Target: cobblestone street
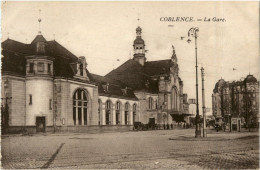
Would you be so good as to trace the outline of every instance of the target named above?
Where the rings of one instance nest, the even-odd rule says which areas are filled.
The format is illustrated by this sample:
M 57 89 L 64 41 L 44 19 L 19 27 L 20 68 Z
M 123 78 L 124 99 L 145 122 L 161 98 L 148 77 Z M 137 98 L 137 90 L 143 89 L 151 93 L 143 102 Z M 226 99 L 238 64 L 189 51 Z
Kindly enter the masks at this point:
M 246 168 L 254 169 L 259 168 L 258 132 L 221 132 L 217 133 L 212 131 L 207 138 L 194 139 L 194 129 L 181 130 L 169 130 L 147 131 L 114 133 L 92 134 L 36 134 L 32 136 L 25 136 L 15 135 L 2 137 L 2 167 L 6 169 L 31 168 L 63 168 L 74 169 L 78 168 L 111 169 L 125 168 L 129 169 L 192 169 L 248 169 Z

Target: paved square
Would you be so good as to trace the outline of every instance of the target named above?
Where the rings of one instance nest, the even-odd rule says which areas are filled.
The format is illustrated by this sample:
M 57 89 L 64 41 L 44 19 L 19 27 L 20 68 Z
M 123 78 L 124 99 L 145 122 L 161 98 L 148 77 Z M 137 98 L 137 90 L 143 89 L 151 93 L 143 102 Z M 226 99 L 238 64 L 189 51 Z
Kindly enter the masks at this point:
M 116 169 L 120 168 L 129 169 L 219 169 L 254 169 L 259 168 L 259 136 L 257 132 L 231 132 L 221 132 L 208 134 L 208 138 L 194 139 L 194 129 L 184 129 L 182 130 L 167 130 L 149 131 L 113 133 L 93 134 L 36 134 L 32 136 L 23 136 L 19 135 L 2 137 L 2 167 L 6 169 L 31 168 L 63 168 L 74 169 L 79 168 L 84 169 L 88 169 L 92 168 L 97 169 Z

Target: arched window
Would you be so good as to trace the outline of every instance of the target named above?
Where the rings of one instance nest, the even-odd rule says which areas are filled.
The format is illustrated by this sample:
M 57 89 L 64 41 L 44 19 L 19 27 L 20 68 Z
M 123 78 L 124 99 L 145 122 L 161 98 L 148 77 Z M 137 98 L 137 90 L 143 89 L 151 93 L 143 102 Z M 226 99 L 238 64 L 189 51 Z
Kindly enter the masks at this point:
M 86 92 L 82 89 L 77 89 L 73 96 L 73 115 L 74 125 L 87 125 L 87 120 L 88 102 L 88 96 Z
M 148 103 L 149 102 L 148 108 L 150 109 L 153 109 L 153 98 L 151 97 L 149 97 L 148 101 L 149 99 Z
M 127 125 L 129 122 L 129 103 L 126 103 L 125 106 L 125 124 Z
M 106 108 L 105 106 L 106 110 L 106 125 L 112 124 L 111 123 L 111 112 L 112 104 L 110 100 L 109 100 L 107 101 L 106 102 Z
M 136 118 L 136 114 L 137 104 L 133 104 L 133 122 L 137 121 L 135 120 Z
M 172 100 L 171 103 L 171 108 L 176 111 L 178 108 L 177 104 L 178 102 L 178 96 L 177 89 L 176 88 L 172 88 L 172 92 L 171 99 Z
M 120 113 L 121 105 L 119 101 L 117 102 L 116 103 L 116 124 L 120 124 Z

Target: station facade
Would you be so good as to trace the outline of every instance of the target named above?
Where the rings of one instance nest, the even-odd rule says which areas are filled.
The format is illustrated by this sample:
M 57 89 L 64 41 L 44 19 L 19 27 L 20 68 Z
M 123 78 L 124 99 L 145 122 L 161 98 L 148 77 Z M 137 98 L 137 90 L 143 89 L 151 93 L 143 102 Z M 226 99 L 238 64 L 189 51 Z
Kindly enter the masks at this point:
M 2 42 L 2 86 L 1 90 L 2 100 L 2 125 L 12 131 L 17 131 L 26 128 L 32 131 L 42 132 L 49 131 L 64 131 L 85 132 L 91 129 L 99 130 L 103 128 L 106 129 L 129 130 L 133 128 L 134 122 L 161 124 L 170 124 L 175 122 L 173 117 L 188 114 L 188 109 L 187 94 L 183 94 L 183 83 L 178 74 L 179 69 L 174 47 L 172 55 L 169 60 L 162 60 L 147 62 L 145 55 L 145 46 L 144 41 L 141 37 L 142 30 L 139 26 L 136 30 L 137 36 L 134 42 L 134 57 L 106 75 L 102 76 L 90 73 L 87 68 L 86 58 L 82 56 L 77 57 L 61 45 L 56 41 L 47 41 L 40 32 L 30 44 L 25 44 L 14 40 L 8 39 Z

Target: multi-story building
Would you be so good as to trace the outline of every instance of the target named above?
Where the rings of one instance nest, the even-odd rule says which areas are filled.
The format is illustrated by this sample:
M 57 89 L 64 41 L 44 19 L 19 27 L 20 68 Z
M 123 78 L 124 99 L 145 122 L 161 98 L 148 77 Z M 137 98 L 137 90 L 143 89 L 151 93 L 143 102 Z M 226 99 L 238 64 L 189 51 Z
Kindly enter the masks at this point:
M 259 122 L 259 82 L 254 76 L 249 74 L 245 79 L 239 81 L 227 82 L 221 79 L 217 82 L 213 91 L 212 98 L 212 102 L 213 114 L 218 122 L 223 120 L 228 123 L 233 118 L 241 118 L 241 123 L 245 123 L 248 126 L 258 126 Z
M 122 65 L 105 76 L 101 76 L 90 73 L 87 68 L 86 58 L 82 56 L 78 57 L 73 54 L 56 41 L 47 41 L 40 32 L 30 44 L 25 44 L 14 40 L 8 39 L 2 42 L 2 86 L 1 90 L 2 100 L 2 124 L 4 128 L 13 131 L 19 131 L 25 129 L 32 131 L 67 131 L 84 132 L 93 129 L 119 129 L 128 130 L 133 127 L 134 122 L 165 124 L 174 122 L 174 118 L 184 117 L 184 113 L 188 112 L 187 94 L 183 94 L 183 83 L 178 75 L 179 69 L 174 47 L 171 59 L 147 62 L 145 55 L 145 44 L 141 36 L 142 29 L 139 26 L 136 30 L 137 36 L 134 42 L 134 58 L 127 61 Z
M 107 78 L 89 73 L 85 57 L 81 56 L 77 57 L 65 48 L 55 41 L 47 41 L 40 33 L 30 44 L 26 44 L 9 39 L 2 43 L 2 86 L 1 91 L 2 99 L 2 125 L 12 131 L 18 131 L 25 128 L 31 131 L 51 131 L 55 130 L 62 131 L 86 131 L 97 125 L 107 126 L 106 128 L 131 129 L 133 124 L 133 114 L 138 114 L 139 102 L 132 90 L 120 82 L 111 80 Z
M 136 38 L 133 43 L 133 47 L 134 53 L 133 59 L 130 59 L 117 68 L 113 70 L 105 76 L 112 79 L 118 80 L 128 85 L 134 92 L 140 103 L 140 115 L 135 117 L 135 121 L 140 122 L 148 123 L 165 124 L 171 124 L 184 118 L 184 112 L 188 114 L 188 109 L 187 94 L 183 94 L 183 82 L 179 76 L 179 67 L 177 62 L 177 58 L 174 46 L 172 46 L 173 50 L 170 59 L 164 60 L 146 61 L 146 57 L 145 42 L 142 38 L 142 29 L 138 26 L 136 30 Z

